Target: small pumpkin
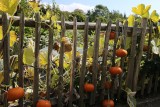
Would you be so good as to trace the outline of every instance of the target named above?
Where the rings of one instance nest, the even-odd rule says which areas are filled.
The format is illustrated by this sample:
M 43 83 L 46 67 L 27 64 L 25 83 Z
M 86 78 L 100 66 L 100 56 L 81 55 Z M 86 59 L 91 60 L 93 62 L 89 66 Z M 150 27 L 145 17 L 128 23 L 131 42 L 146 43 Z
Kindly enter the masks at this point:
M 51 102 L 47 100 L 38 100 L 36 107 L 51 107 Z
M 110 81 L 106 81 L 104 84 L 105 89 L 109 89 L 113 86 L 112 85 Z
M 23 98 L 24 94 L 25 94 L 24 89 L 20 87 L 16 87 L 16 88 L 9 89 L 7 92 L 7 100 L 9 101 L 13 101 L 17 100 L 21 98 Z
M 145 51 L 145 52 L 149 50 L 149 47 L 146 45 L 143 46 L 143 51 Z
M 116 33 L 113 31 L 112 32 L 111 30 L 109 39 L 112 40 L 115 38 Z
M 119 66 L 115 67 L 110 67 L 109 71 L 112 75 L 121 74 L 122 72 L 122 71 L 121 67 L 117 67 Z
M 120 49 L 116 50 L 116 56 L 121 57 L 123 57 L 127 56 L 128 52 L 124 49 Z
M 84 86 L 84 90 L 87 92 L 93 92 L 94 90 L 94 85 L 90 83 L 85 83 Z
M 102 105 L 104 106 L 102 107 L 114 107 L 114 102 L 115 101 L 106 99 L 107 100 L 104 100 Z

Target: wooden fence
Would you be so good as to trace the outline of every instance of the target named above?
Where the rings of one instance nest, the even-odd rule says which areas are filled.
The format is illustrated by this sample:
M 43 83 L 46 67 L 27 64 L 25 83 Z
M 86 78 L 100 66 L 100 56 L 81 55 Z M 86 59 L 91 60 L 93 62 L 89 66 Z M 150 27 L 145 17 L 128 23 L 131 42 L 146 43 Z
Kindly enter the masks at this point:
M 130 88 L 133 91 L 137 91 L 137 85 L 138 77 L 140 69 L 140 65 L 143 53 L 144 40 L 146 33 L 149 33 L 149 37 L 148 44 L 149 48 L 151 45 L 151 38 L 153 30 L 152 25 L 147 28 L 147 19 L 143 19 L 141 27 L 137 27 L 137 22 L 135 22 L 133 27 L 128 27 L 128 21 L 124 25 L 120 25 L 118 20 L 115 25 L 110 21 L 106 24 L 101 24 L 100 19 L 95 23 L 89 23 L 89 19 L 87 17 L 85 22 L 81 23 L 77 22 L 76 17 L 73 22 L 65 22 L 64 17 L 57 23 L 61 24 L 61 38 L 65 36 L 65 31 L 69 29 L 73 29 L 73 47 L 72 62 L 70 76 L 70 87 L 69 102 L 68 106 L 71 107 L 73 106 L 74 81 L 75 73 L 76 67 L 75 69 L 76 61 L 75 63 L 76 57 L 76 50 L 77 34 L 77 30 L 84 30 L 83 41 L 84 41 L 83 45 L 83 54 L 81 62 L 79 86 L 79 92 L 80 97 L 78 101 L 78 107 L 83 107 L 86 105 L 84 101 L 85 97 L 83 89 L 85 81 L 85 75 L 87 71 L 86 68 L 87 53 L 88 47 L 88 34 L 89 30 L 95 30 L 94 43 L 93 62 L 92 83 L 94 84 L 95 90 L 91 94 L 90 101 L 88 106 L 96 107 L 97 93 L 97 85 L 100 86 L 101 90 L 98 97 L 101 101 L 105 98 L 106 92 L 104 86 L 106 79 L 106 71 L 108 71 L 107 64 L 106 60 L 107 60 L 108 50 L 109 36 L 112 29 L 116 32 L 116 36 L 114 40 L 114 43 L 112 59 L 112 66 L 115 66 L 115 60 L 116 56 L 115 53 L 117 48 L 117 44 L 118 38 L 121 32 L 123 41 L 120 47 L 125 49 L 126 42 L 126 38 L 130 32 L 131 36 L 131 44 L 130 53 L 128 57 L 127 68 L 126 87 Z M 41 22 L 40 15 L 35 13 L 35 20 L 31 19 L 25 19 L 23 13 L 18 17 L 13 17 L 12 20 L 14 19 L 13 26 L 19 26 L 19 52 L 18 56 L 19 86 L 24 88 L 24 84 L 23 57 L 23 50 L 24 32 L 24 27 L 30 27 L 35 28 L 35 53 L 34 74 L 33 97 L 33 107 L 36 107 L 36 104 L 39 98 L 38 96 L 39 80 L 39 61 L 38 59 L 40 47 L 39 46 L 41 34 L 40 36 L 40 29 L 43 28 L 49 29 L 49 38 L 48 53 L 47 76 L 47 94 L 46 99 L 50 100 L 50 91 L 51 71 L 51 55 L 53 44 L 53 30 Z M 3 49 L 4 76 L 4 80 L 3 84 L 8 85 L 10 80 L 9 76 L 10 66 L 10 51 L 9 43 L 10 37 L 8 32 L 9 24 L 10 17 L 4 13 L 0 19 L 0 23 L 3 27 L 3 35 L 5 35 L 4 39 L 1 42 L 0 47 L 1 51 Z M 64 43 L 62 42 L 60 47 L 59 68 L 59 75 L 58 94 L 58 98 L 57 107 L 63 107 L 63 76 L 64 70 L 63 72 Z M 97 84 L 97 80 L 98 70 L 97 66 L 98 62 L 99 43 L 100 33 L 102 31 L 106 31 L 105 35 L 104 50 L 102 58 L 102 62 L 101 83 Z M 111 99 L 116 98 L 113 96 L 118 95 L 115 97 L 119 99 L 122 91 L 122 74 L 120 75 L 112 76 L 112 80 Z M 151 88 L 154 87 L 154 92 L 157 93 L 158 81 L 158 74 L 152 75 L 154 76 L 149 77 L 150 79 L 148 83 L 148 87 L 146 87 L 145 80 L 145 74 L 144 74 L 141 86 L 141 95 L 143 95 L 146 88 L 149 95 L 151 92 Z M 117 92 L 115 92 L 114 86 L 117 76 L 119 80 L 119 86 Z M 120 67 L 124 70 L 125 63 L 126 57 L 121 58 L 121 62 Z M 23 99 L 19 99 L 19 106 L 22 107 L 24 106 Z M 8 107 L 8 103 L 5 95 L 4 100 L 4 107 Z M 150 47 L 147 53 L 148 59 L 151 52 Z M 140 42 L 137 43 L 137 34 L 139 34 Z M 46 21 L 46 23 L 50 24 L 50 21 Z M 154 79 L 154 85 L 153 82 L 153 77 Z M 138 49 L 136 48 L 138 44 Z

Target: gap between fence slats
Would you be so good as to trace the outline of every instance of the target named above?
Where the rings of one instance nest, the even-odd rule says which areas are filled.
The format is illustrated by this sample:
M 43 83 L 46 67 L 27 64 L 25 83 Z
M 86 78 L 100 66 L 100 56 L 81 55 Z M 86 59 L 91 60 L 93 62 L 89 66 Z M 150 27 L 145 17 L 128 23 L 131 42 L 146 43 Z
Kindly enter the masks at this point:
M 116 32 L 115 30 L 116 34 L 114 40 L 113 52 L 112 61 L 111 60 L 112 64 L 112 68 L 113 67 L 116 65 L 115 60 L 116 56 L 117 44 L 119 36 L 119 20 L 117 20 L 116 25 Z M 117 77 L 117 75 L 111 75 L 112 81 L 111 94 L 111 96 L 110 96 L 112 100 L 114 96 L 115 91 L 114 93 L 115 80 Z

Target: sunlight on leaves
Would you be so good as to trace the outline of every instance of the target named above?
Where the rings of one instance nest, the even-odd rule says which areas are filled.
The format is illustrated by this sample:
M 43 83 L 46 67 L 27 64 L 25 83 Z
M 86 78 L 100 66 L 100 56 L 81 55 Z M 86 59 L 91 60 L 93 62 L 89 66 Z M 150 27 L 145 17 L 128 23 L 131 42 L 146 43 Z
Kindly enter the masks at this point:
M 0 40 L 2 40 L 3 36 L 2 26 L 0 26 Z
M 157 10 L 153 10 L 153 11 L 150 16 L 150 19 L 154 22 L 158 22 L 159 20 L 159 16 L 157 12 L 155 11 Z
M 17 39 L 17 34 L 16 36 L 15 31 L 10 31 L 10 47 L 12 47 L 16 41 Z
M 35 12 L 39 12 L 40 9 L 39 4 L 39 3 L 32 1 L 30 1 L 28 2 L 30 6 L 33 10 Z
M 0 71 L 0 85 L 2 83 L 4 78 L 3 73 L 4 72 Z
M 30 47 L 26 48 L 24 48 L 23 61 L 23 63 L 28 65 L 32 65 L 35 60 L 34 53 L 33 49 Z
M 136 7 L 133 7 L 132 10 L 132 12 L 138 15 L 142 16 L 147 13 L 148 13 L 151 7 L 151 5 L 146 6 L 146 9 L 144 4 L 140 4 Z
M 47 65 L 48 59 L 47 60 L 48 56 L 48 52 L 46 51 L 40 51 L 39 56 L 39 60 L 40 66 L 44 66 Z
M 17 11 L 17 7 L 21 0 L 0 0 L 0 10 L 7 13 L 12 16 L 13 16 L 16 11 Z
M 128 25 L 129 27 L 133 27 L 134 25 L 135 18 L 134 15 L 130 15 L 128 18 Z
M 142 18 L 149 18 L 149 12 L 146 12 L 146 13 L 142 15 Z

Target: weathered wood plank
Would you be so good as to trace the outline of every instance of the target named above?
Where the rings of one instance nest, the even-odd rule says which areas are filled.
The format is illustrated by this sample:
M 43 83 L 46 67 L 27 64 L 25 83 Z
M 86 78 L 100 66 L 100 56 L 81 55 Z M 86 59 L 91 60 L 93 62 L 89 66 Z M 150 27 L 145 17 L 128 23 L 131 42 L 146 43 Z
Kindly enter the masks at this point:
M 69 103 L 69 107 L 70 107 L 74 106 L 72 105 L 73 99 L 73 94 L 74 86 L 74 82 L 76 67 L 76 53 L 77 39 L 77 18 L 74 18 L 73 33 L 73 46 L 72 50 L 73 48 L 72 53 L 72 62 L 71 66 L 70 81 L 70 90 Z
M 134 69 L 135 60 L 136 54 L 136 49 L 137 35 L 137 22 L 135 22 L 134 25 L 132 35 L 132 36 L 131 40 L 132 38 L 131 43 L 130 54 L 128 60 L 128 67 L 127 72 L 128 70 L 127 74 L 126 83 L 127 88 L 130 88 L 132 90 L 133 79 Z
M 35 29 L 35 56 L 34 71 L 34 78 L 33 93 L 33 106 L 35 107 L 38 100 L 38 96 L 39 86 L 39 50 L 40 46 L 39 48 L 40 41 L 40 37 L 41 33 L 40 35 L 41 23 L 40 15 L 41 14 L 37 13 L 35 15 L 35 22 L 36 20 Z
M 33 27 L 35 26 L 35 22 L 34 19 L 26 18 L 25 19 L 25 26 L 28 27 Z M 84 22 L 77 22 L 77 29 L 80 30 L 84 30 L 85 24 Z M 13 26 L 19 26 L 19 24 L 20 18 L 16 16 L 13 17 L 13 22 L 14 20 Z M 73 22 L 66 21 L 65 24 L 66 25 L 66 29 L 73 29 Z M 49 28 L 49 26 L 48 26 L 50 22 L 49 20 L 45 20 L 44 23 L 41 23 L 41 27 L 44 28 Z M 90 22 L 89 25 L 89 30 L 95 30 L 96 23 L 94 23 Z M 107 24 L 103 23 L 101 25 L 101 30 L 104 31 L 106 30 L 107 26 Z M 133 28 L 134 27 L 128 27 L 127 30 L 127 32 L 132 32 Z M 114 24 L 113 23 L 111 29 L 114 30 L 116 29 L 116 25 Z M 137 32 L 140 33 L 142 29 L 141 28 L 137 28 Z M 2 20 L 1 22 L 2 17 L 0 15 L 0 25 L 2 24 Z M 61 25 L 61 21 L 57 21 L 57 23 Z M 149 32 L 149 28 L 147 28 L 147 32 Z M 121 30 L 122 26 L 121 24 L 120 28 Z M 155 30 L 155 27 L 154 28 Z
M 24 74 L 23 59 L 23 47 L 24 33 L 24 29 L 25 25 L 24 27 L 25 23 L 24 18 L 24 14 L 22 11 L 20 15 L 19 31 L 19 47 L 18 60 L 18 64 L 19 78 L 19 86 L 23 88 L 24 86 Z M 23 102 L 24 101 L 22 97 L 19 101 L 19 106 L 21 107 L 25 106 L 23 104 Z
M 97 76 L 98 68 L 97 64 L 98 66 L 98 61 L 99 47 L 99 41 L 101 26 L 101 21 L 98 19 L 96 23 L 98 23 L 96 25 L 96 29 L 94 39 L 94 47 L 93 58 L 93 62 L 92 66 L 93 64 L 92 71 L 93 71 L 92 74 L 92 82 L 94 86 L 94 90 L 91 94 L 90 103 L 90 105 L 94 105 L 95 103 L 96 98 L 97 84 Z
M 143 19 L 142 20 L 142 31 L 141 40 L 140 40 L 138 53 L 136 57 L 136 63 L 134 75 L 133 82 L 133 91 L 136 91 L 137 89 L 138 75 L 139 75 L 140 65 L 143 52 L 143 48 L 145 39 L 147 24 L 147 19 L 145 18 Z
M 88 47 L 88 33 L 89 29 L 88 31 L 89 27 L 88 22 L 89 22 L 89 18 L 86 18 L 84 32 L 83 39 L 84 43 L 83 41 L 84 45 L 83 46 L 83 51 L 82 64 L 80 70 L 80 84 L 79 82 L 80 86 L 79 84 L 80 88 L 79 86 L 79 92 L 80 96 L 79 105 L 80 107 L 84 107 L 84 101 L 83 103 L 84 97 L 84 82 L 85 78 L 86 66 L 87 53 Z
M 53 37 L 54 31 L 52 27 L 53 25 L 52 26 L 52 21 L 50 20 L 51 29 L 50 27 L 49 30 L 49 38 L 48 51 L 48 56 L 47 69 L 47 96 L 46 96 L 49 101 L 50 99 L 50 89 L 51 75 L 51 65 L 52 61 L 51 63 L 52 58 L 52 54 L 53 44 Z
M 106 30 L 105 37 L 104 47 L 103 54 L 102 68 L 102 72 L 101 87 L 102 91 L 101 92 L 101 97 L 100 101 L 102 101 L 104 98 L 105 93 L 105 89 L 104 85 L 106 81 L 106 77 L 107 65 L 107 56 L 108 52 L 109 38 L 111 30 L 111 23 L 113 22 L 109 21 L 108 24 L 108 26 Z
M 62 97 L 63 91 L 63 71 L 64 73 L 63 69 L 64 71 L 63 62 L 64 58 L 63 60 L 64 54 L 64 43 L 61 41 L 60 53 L 59 64 L 59 78 L 58 91 L 59 89 L 58 94 L 58 107 L 63 107 L 63 99 L 62 101 L 63 95 Z M 65 20 L 63 15 L 61 18 L 61 23 L 62 21 L 61 26 L 61 38 L 62 40 L 62 37 L 66 36 L 65 35 L 66 28 L 65 25 Z
M 3 60 L 4 72 L 4 80 L 3 84 L 8 85 L 9 85 L 10 79 L 9 73 L 10 71 L 10 40 L 9 29 L 8 31 L 9 27 L 9 18 L 7 14 L 5 13 L 3 13 L 2 18 L 2 24 L 3 28 L 2 26 L 3 34 L 4 41 L 3 46 L 3 54 L 4 52 L 3 56 Z M 7 97 L 5 94 L 4 99 L 3 103 L 4 101 L 4 107 L 8 107 L 8 104 Z M 8 88 L 3 89 L 5 90 Z

